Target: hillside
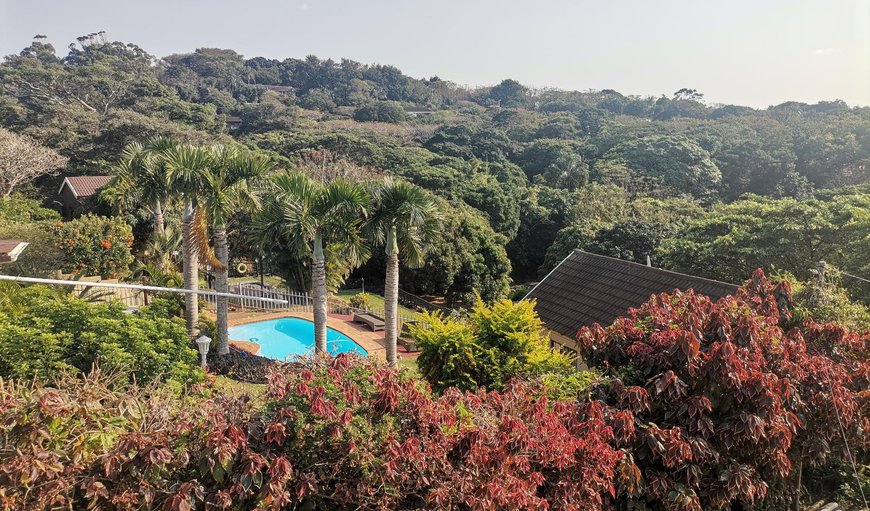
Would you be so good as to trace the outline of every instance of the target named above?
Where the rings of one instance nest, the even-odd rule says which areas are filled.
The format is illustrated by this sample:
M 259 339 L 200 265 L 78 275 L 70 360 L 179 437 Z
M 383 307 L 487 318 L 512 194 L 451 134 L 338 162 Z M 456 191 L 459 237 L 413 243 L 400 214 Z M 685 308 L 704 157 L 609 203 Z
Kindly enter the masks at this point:
M 341 162 L 363 170 L 400 176 L 435 193 L 455 208 L 426 267 L 403 274 L 404 286 L 422 292 L 467 298 L 474 288 L 490 298 L 505 293 L 510 277 L 516 282 L 534 280 L 576 247 L 643 262 L 648 254 L 658 264 L 715 278 L 738 280 L 750 275 L 723 267 L 730 260 L 701 257 L 705 234 L 699 224 L 740 210 L 743 220 L 766 208 L 775 211 L 757 222 L 782 225 L 775 212 L 794 203 L 821 222 L 818 245 L 800 257 L 768 257 L 769 238 L 753 234 L 746 243 L 757 243 L 761 255 L 750 263 L 807 276 L 819 257 L 858 274 L 870 274 L 860 244 L 868 222 L 859 214 L 868 204 L 866 190 L 842 189 L 870 181 L 870 108 L 850 107 L 841 101 L 810 104 L 790 102 L 759 110 L 739 105 L 705 105 L 702 94 L 689 88 L 659 97 L 625 96 L 614 90 L 588 91 L 532 90 L 509 78 L 494 87 L 463 88 L 441 78 L 415 79 L 388 65 L 368 65 L 348 60 L 246 58 L 229 49 L 200 49 L 193 53 L 156 58 L 134 44 L 111 42 L 98 33 L 79 38 L 64 56 L 39 38 L 0 65 L 0 126 L 29 135 L 69 158 L 66 175 L 106 173 L 127 143 L 165 134 L 184 141 L 236 141 L 269 154 L 281 166 L 315 167 Z M 694 232 L 696 244 L 674 253 L 681 232 Z M 46 199 L 58 178 L 37 181 L 45 190 L 27 193 Z M 713 235 L 717 239 L 735 226 L 726 220 Z M 245 243 L 237 240 L 233 253 L 244 252 Z M 784 244 L 794 242 L 781 232 L 777 239 Z M 837 235 L 845 225 L 853 231 Z

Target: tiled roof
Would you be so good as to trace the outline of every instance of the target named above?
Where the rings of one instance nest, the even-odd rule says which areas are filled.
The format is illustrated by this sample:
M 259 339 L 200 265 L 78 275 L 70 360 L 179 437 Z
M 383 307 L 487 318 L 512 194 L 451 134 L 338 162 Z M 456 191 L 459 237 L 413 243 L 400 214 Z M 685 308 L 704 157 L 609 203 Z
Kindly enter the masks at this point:
M 111 176 L 72 176 L 65 179 L 59 191 L 65 186 L 70 186 L 73 192 L 76 197 L 86 197 L 94 195 L 100 189 L 108 184 L 111 180 Z
M 12 262 L 16 261 L 21 252 L 28 246 L 28 243 L 15 239 L 0 239 L 0 263 Z
M 526 296 L 537 300 L 536 310 L 548 329 L 573 339 L 581 327 L 598 323 L 603 326 L 609 326 L 617 318 L 625 314 L 629 308 L 636 308 L 648 301 L 651 295 L 678 290 L 694 289 L 697 293 L 707 295 L 715 300 L 734 293 L 738 287 L 734 285 L 646 266 L 632 262 L 575 250 Z

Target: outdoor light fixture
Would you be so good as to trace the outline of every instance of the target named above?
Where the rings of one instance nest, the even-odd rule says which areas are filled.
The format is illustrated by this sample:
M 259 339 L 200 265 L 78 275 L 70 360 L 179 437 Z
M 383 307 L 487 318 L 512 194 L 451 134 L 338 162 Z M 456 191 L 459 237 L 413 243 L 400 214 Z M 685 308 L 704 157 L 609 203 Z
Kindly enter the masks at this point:
M 196 340 L 196 341 L 201 358 L 201 366 L 204 370 L 206 367 L 206 358 L 209 351 L 210 346 L 212 339 L 207 336 L 203 335 Z

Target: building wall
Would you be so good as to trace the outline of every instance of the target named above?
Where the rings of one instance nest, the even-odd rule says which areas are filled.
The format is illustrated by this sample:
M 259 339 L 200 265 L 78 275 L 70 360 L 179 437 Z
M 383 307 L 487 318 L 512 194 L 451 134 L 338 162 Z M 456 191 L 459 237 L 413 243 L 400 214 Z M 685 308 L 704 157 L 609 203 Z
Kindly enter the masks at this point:
M 64 218 L 71 219 L 78 211 L 82 205 L 80 201 L 76 197 L 69 186 L 64 186 L 60 193 L 60 201 L 62 205 L 62 214 Z
M 577 358 L 577 370 L 587 370 L 588 366 L 586 362 L 580 354 L 578 344 L 576 340 L 553 331 L 547 331 L 550 341 L 550 347 L 561 350 L 576 356 Z

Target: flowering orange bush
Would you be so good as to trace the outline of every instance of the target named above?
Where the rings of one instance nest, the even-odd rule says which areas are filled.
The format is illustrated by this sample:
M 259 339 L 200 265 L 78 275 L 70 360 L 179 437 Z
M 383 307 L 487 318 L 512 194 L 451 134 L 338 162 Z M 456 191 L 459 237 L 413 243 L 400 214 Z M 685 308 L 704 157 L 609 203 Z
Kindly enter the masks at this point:
M 130 248 L 133 243 L 132 228 L 119 217 L 108 218 L 89 214 L 68 222 L 55 224 L 53 228 L 56 239 L 56 246 L 64 251 L 65 257 L 63 271 L 79 275 L 100 276 L 107 278 L 121 278 L 129 275 L 133 258 Z

